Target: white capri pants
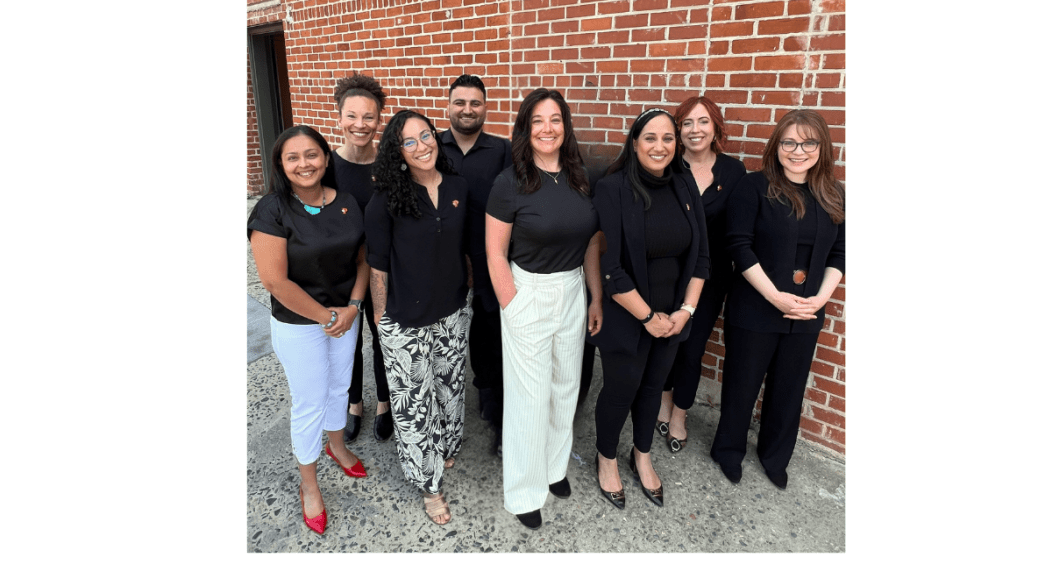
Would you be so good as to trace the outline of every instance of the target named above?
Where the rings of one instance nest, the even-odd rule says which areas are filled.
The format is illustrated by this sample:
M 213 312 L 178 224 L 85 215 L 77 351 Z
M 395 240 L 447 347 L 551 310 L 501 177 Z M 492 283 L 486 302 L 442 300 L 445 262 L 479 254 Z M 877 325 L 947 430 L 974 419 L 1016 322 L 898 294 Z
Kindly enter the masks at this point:
M 348 403 L 348 390 L 351 378 L 357 334 L 362 319 L 356 318 L 350 329 L 340 338 L 328 337 L 319 324 L 299 325 L 280 322 L 271 316 L 271 344 L 285 372 L 292 400 L 291 407 L 290 430 L 294 454 L 301 465 L 313 464 L 321 454 L 323 431 L 339 431 L 345 427 Z
M 521 514 L 541 509 L 549 493 L 548 485 L 562 480 L 566 475 L 572 440 L 572 423 L 578 395 L 586 330 L 587 309 L 582 268 L 551 274 L 532 274 L 511 263 L 512 276 L 517 292 L 506 308 L 501 311 L 504 387 L 503 442 L 503 480 L 505 509 L 514 514 Z

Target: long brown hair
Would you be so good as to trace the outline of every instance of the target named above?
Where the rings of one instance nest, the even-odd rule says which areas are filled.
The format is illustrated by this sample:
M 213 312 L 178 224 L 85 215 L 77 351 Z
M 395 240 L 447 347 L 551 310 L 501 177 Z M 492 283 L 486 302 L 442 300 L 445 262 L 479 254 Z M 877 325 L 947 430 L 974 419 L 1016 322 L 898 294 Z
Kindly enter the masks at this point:
M 512 143 L 513 165 L 520 192 L 527 194 L 537 191 L 541 186 L 540 174 L 533 161 L 533 150 L 530 142 L 531 136 L 531 118 L 535 107 L 545 99 L 551 99 L 558 105 L 562 118 L 564 130 L 564 139 L 559 152 L 560 165 L 568 172 L 569 187 L 587 196 L 589 192 L 588 180 L 573 129 L 569 106 L 559 91 L 540 88 L 528 94 L 521 103 L 513 128 Z
M 791 111 L 780 119 L 765 147 L 762 158 L 761 169 L 769 182 L 767 198 L 789 204 L 797 219 L 801 219 L 805 212 L 805 205 L 802 193 L 786 176 L 778 155 L 780 142 L 789 126 L 795 125 L 800 129 L 806 129 L 811 136 L 819 140 L 819 156 L 816 164 L 808 170 L 806 179 L 818 205 L 823 208 L 835 224 L 843 223 L 845 217 L 844 186 L 835 178 L 834 169 L 833 149 L 828 125 L 821 115 L 812 110 L 800 109 Z

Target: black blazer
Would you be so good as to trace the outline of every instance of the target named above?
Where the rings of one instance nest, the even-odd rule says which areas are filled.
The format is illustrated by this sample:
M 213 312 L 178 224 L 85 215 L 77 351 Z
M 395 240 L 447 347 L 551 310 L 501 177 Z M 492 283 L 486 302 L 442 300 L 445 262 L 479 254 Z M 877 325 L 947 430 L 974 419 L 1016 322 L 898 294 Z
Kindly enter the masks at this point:
M 821 330 L 824 322 L 824 308 L 816 312 L 817 320 L 797 321 L 784 318 L 782 313 L 768 301 L 742 276 L 741 272 L 759 263 L 778 291 L 793 292 L 795 288 L 792 278 L 795 262 L 799 229 L 798 221 L 788 205 L 767 198 L 768 181 L 762 172 L 754 172 L 746 175 L 731 196 L 727 212 L 727 248 L 735 267 L 735 273 L 725 307 L 727 324 L 754 331 L 783 333 L 796 332 L 814 333 Z M 835 224 L 821 207 L 817 207 L 817 232 L 802 296 L 809 297 L 818 293 L 826 266 L 845 272 L 845 224 Z
M 627 293 L 635 288 L 644 300 L 650 301 L 645 244 L 644 209 L 642 200 L 635 200 L 627 174 L 622 170 L 600 180 L 596 187 L 593 204 L 599 216 L 600 228 L 605 235 L 607 250 L 601 257 L 601 278 L 604 292 L 602 329 L 589 341 L 601 350 L 633 354 L 638 351 L 641 334 L 648 334 L 639 320 L 610 297 L 615 294 Z M 689 222 L 692 234 L 691 245 L 676 287 L 675 305 L 682 304 L 691 277 L 708 278 L 710 269 L 705 215 L 696 183 L 690 174 L 673 172 L 672 187 Z M 691 326 L 689 321 L 680 334 L 670 338 L 672 345 L 688 337 Z

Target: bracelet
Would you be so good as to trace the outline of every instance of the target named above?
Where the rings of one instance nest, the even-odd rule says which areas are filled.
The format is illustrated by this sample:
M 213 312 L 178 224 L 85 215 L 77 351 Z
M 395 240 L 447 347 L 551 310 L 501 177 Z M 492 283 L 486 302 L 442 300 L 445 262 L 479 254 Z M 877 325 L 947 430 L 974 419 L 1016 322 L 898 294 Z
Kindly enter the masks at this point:
M 334 311 L 330 311 L 331 315 L 331 317 L 330 321 L 326 324 L 322 325 L 324 329 L 329 329 L 334 324 L 337 319 L 337 313 Z
M 655 314 L 653 310 L 651 310 L 648 315 L 644 318 L 639 320 L 644 325 L 651 321 Z
M 693 317 L 696 309 L 697 308 L 686 303 L 683 303 L 680 309 L 685 311 L 689 313 L 691 319 Z

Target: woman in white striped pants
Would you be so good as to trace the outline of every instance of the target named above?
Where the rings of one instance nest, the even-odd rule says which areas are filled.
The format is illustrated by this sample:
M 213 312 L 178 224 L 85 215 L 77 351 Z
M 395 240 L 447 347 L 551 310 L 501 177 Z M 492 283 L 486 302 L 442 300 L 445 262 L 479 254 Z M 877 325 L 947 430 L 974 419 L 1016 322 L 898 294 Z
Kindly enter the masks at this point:
M 586 175 L 573 133 L 569 107 L 559 92 L 540 88 L 527 95 L 519 109 L 512 136 L 513 166 L 501 173 L 494 182 L 487 205 L 486 244 L 488 266 L 501 311 L 504 386 L 503 465 L 505 508 L 532 530 L 542 525 L 540 510 L 550 492 L 560 498 L 569 498 L 570 488 L 566 473 L 572 441 L 572 421 L 578 392 L 585 331 L 598 332 L 602 318 L 598 244 L 598 217 L 591 204 Z M 585 280 L 594 300 L 586 304 Z

